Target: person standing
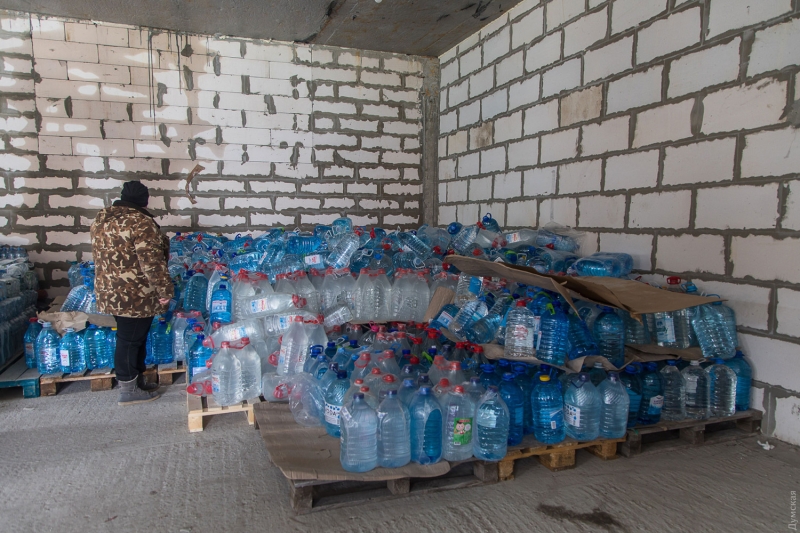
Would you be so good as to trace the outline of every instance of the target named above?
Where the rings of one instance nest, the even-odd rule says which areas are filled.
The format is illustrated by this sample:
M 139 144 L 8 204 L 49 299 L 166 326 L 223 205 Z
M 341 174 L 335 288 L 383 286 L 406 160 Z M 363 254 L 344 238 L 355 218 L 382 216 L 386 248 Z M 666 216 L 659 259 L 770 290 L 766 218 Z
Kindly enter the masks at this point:
M 123 185 L 121 199 L 99 212 L 91 227 L 91 240 L 96 271 L 95 288 L 98 312 L 115 316 L 117 326 L 117 343 L 115 355 L 116 376 L 120 386 L 119 405 L 128 405 L 155 400 L 159 397 L 158 385 L 145 383 L 144 378 L 147 336 L 154 316 L 165 312 L 175 291 L 168 271 L 169 240 L 162 233 L 152 214 L 146 210 L 149 199 L 149 189 L 139 181 L 128 181 Z

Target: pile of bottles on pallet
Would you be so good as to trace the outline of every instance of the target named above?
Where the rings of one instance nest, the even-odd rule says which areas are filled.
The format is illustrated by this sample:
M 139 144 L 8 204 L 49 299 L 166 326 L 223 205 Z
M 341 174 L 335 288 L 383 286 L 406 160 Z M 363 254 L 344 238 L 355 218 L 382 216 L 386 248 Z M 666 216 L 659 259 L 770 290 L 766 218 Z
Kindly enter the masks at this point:
M 38 280 L 24 248 L 5 245 L 0 248 L 0 366 L 20 353 L 23 347 L 23 338 L 28 322 L 28 318 L 36 315 L 36 302 L 38 298 Z
M 97 314 L 97 299 L 94 291 L 95 269 L 93 262 L 72 262 L 68 270 L 68 278 L 71 289 L 61 307 L 61 312 L 70 312 L 79 311 L 92 314 Z
M 505 280 L 470 276 L 442 261 L 448 253 L 529 266 L 541 272 L 629 277 L 633 264 L 630 255 L 605 252 L 578 258 L 580 234 L 561 228 L 504 232 L 489 214 L 478 224 L 393 232 L 356 227 L 345 217 L 306 233 L 275 228 L 259 236 L 221 237 L 198 232 L 171 238 L 169 268 L 177 292 L 169 312 L 153 319 L 147 350 L 148 365 L 184 361 L 188 370 L 188 393 L 213 396 L 219 405 L 230 405 L 263 395 L 267 401 L 287 401 L 298 424 L 323 426 L 330 435 L 341 439 L 342 466 L 353 471 L 468 458 L 499 460 L 528 433 L 543 443 L 557 443 L 568 436 L 580 440 L 621 437 L 629 424 L 650 424 L 663 412 L 668 419 L 680 402 L 679 416 L 714 416 L 732 412 L 731 393 L 749 397 L 749 366 L 736 353 L 735 319 L 731 309 L 721 304 L 643 316 L 641 321 L 622 311 L 578 301 L 574 308 L 557 293 Z M 625 343 L 685 348 L 699 345 L 705 357 L 716 361 L 699 379 L 695 362 L 674 376 L 685 363 L 625 365 Z M 439 286 L 454 290 L 454 302 L 443 307 L 429 323 L 422 323 L 432 295 Z M 604 357 L 613 373 L 593 364 L 579 373 L 564 371 L 565 362 L 586 356 Z M 489 361 L 482 345 L 501 344 L 505 359 Z M 669 290 L 696 292 L 694 285 L 670 279 Z

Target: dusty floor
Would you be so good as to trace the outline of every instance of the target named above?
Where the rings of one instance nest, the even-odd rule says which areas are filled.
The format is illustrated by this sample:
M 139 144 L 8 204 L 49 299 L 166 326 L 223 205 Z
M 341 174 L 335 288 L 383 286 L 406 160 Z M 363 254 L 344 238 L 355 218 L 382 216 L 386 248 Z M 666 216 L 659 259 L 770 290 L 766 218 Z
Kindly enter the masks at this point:
M 166 389 L 164 397 L 153 403 L 124 408 L 116 406 L 117 391 L 89 392 L 87 383 L 74 383 L 56 397 L 23 400 L 19 389 L 0 390 L 0 532 L 154 532 L 187 533 L 255 532 L 467 532 L 691 531 L 762 532 L 785 531 L 790 523 L 790 491 L 800 490 L 800 449 L 775 441 L 776 449 L 764 452 L 753 439 L 606 462 L 580 451 L 576 469 L 552 474 L 533 459 L 520 462 L 515 481 L 295 517 L 288 504 L 288 487 L 279 470 L 270 466 L 259 434 L 248 426 L 240 413 L 214 417 L 201 434 L 187 432 L 184 394 L 178 384 Z

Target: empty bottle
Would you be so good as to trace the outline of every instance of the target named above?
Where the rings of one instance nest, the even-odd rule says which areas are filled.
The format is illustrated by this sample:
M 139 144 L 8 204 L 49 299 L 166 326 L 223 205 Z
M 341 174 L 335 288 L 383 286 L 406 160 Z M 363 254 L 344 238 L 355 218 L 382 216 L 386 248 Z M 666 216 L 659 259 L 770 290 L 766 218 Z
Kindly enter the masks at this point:
M 730 330 L 721 306 L 709 305 L 703 305 L 698 307 L 692 322 L 693 328 L 704 357 L 708 359 L 721 358 L 726 360 L 734 357 L 736 349 L 736 343 L 731 338 Z
M 204 335 L 199 335 L 195 343 L 191 349 L 190 354 L 187 360 L 188 365 L 188 382 L 191 383 L 195 375 L 205 371 L 207 368 L 207 363 L 213 354 L 212 342 L 210 338 L 206 339 Z
M 512 368 L 515 378 L 515 383 L 521 388 L 523 395 L 523 433 L 527 435 L 533 432 L 533 423 L 531 397 L 533 382 L 528 374 L 528 365 L 524 363 L 514 363 Z
M 501 383 L 499 388 L 499 392 L 509 411 L 509 427 L 508 446 L 514 446 L 520 444 L 522 440 L 524 432 L 524 401 L 523 392 L 520 386 L 516 384 L 514 374 L 507 372 L 503 374 Z
M 603 307 L 601 313 L 595 320 L 593 328 L 594 330 L 594 337 L 597 343 L 601 355 L 607 359 L 617 368 L 623 368 L 625 359 L 625 326 L 622 318 L 610 307 Z
M 205 312 L 206 308 L 206 300 L 208 285 L 208 281 L 203 273 L 190 270 L 186 273 L 189 278 L 186 284 L 183 305 L 184 310 L 189 311 L 196 311 Z
M 745 358 L 741 351 L 737 351 L 734 358 L 726 361 L 725 364 L 733 370 L 737 377 L 736 392 L 736 398 L 735 405 L 736 411 L 745 411 L 749 409 L 750 405 L 750 392 L 752 380 L 752 368 Z
M 564 365 L 568 351 L 568 341 L 569 323 L 568 318 L 562 310 L 560 304 L 556 303 L 554 304 L 548 304 L 540 317 L 540 337 L 536 354 L 537 359 L 552 365 Z
M 239 349 L 234 351 L 234 355 L 237 359 L 239 363 L 240 373 L 240 377 L 239 381 L 240 391 L 236 396 L 243 401 L 255 398 L 261 395 L 262 374 L 261 363 L 261 359 L 255 349 L 250 343 L 250 339 L 246 337 L 241 340 L 243 346 Z
M 471 458 L 473 454 L 473 433 L 475 405 L 461 385 L 456 385 L 442 400 L 442 406 L 444 410 L 443 439 L 443 459 L 450 461 L 462 461 Z
M 572 438 L 583 441 L 589 441 L 597 439 L 599 434 L 600 415 L 602 401 L 597 389 L 591 382 L 588 373 L 582 372 L 570 380 L 564 395 L 564 413 L 566 434 Z
M 634 344 L 650 344 L 651 338 L 648 327 L 648 323 L 643 314 L 640 321 L 635 319 L 626 311 L 624 320 L 625 322 L 625 338 L 627 343 Z
M 442 427 L 443 419 L 440 405 L 433 395 L 432 389 L 428 386 L 422 386 L 412 398 L 409 408 L 411 420 L 410 426 L 411 460 L 422 465 L 436 463 L 441 459 L 442 449 Z
M 664 387 L 664 401 L 661 414 L 661 419 L 667 421 L 676 421 L 686 419 L 686 385 L 682 374 L 678 368 L 676 360 L 668 360 L 665 365 L 660 371 Z
M 42 329 L 42 325 L 38 321 L 36 317 L 29 318 L 29 324 L 23 339 L 25 358 L 27 368 L 37 368 L 36 344 L 36 340 L 39 334 Z
M 550 375 L 539 375 L 537 384 L 533 388 L 531 394 L 533 425 L 533 433 L 536 439 L 545 444 L 553 444 L 563 441 L 566 435 L 565 430 L 563 412 L 564 405 L 562 393 L 558 384 L 551 382 Z
M 710 377 L 700 365 L 700 361 L 692 360 L 689 366 L 683 369 L 682 374 L 684 378 L 686 394 L 685 410 L 686 418 L 697 419 L 707 419 L 710 415 L 709 407 L 710 397 Z
M 479 377 L 480 383 L 486 390 L 491 384 L 499 387 L 501 380 L 501 376 L 495 372 L 495 367 L 491 364 L 484 364 L 480 366 L 481 372 Z
M 350 472 L 366 472 L 378 467 L 378 418 L 376 412 L 366 402 L 363 394 L 356 393 L 351 406 L 341 408 L 340 419 L 340 461 L 343 469 Z
M 488 307 L 483 299 L 476 299 L 465 303 L 461 308 L 448 328 L 456 337 L 463 341 L 467 339 L 467 332 L 471 327 L 488 313 Z
M 300 317 L 296 317 L 289 329 L 283 336 L 278 360 L 277 371 L 278 375 L 290 375 L 297 372 L 299 363 L 303 358 L 310 343 L 303 319 Z
M 403 404 L 408 408 L 413 397 L 416 392 L 417 388 L 416 384 L 415 379 L 411 378 L 405 378 L 402 382 L 401 386 L 398 393 L 398 397 Z
M 232 322 L 232 295 L 226 283 L 220 283 L 219 288 L 213 291 L 211 298 L 210 313 L 210 321 L 222 324 L 227 324 Z
M 83 333 L 83 338 L 85 354 L 85 361 L 88 369 L 93 369 L 102 368 L 107 360 L 107 345 L 104 331 L 92 323 Z M 155 362 L 160 363 L 160 361 Z
M 173 343 L 170 337 L 169 326 L 165 318 L 161 317 L 155 330 L 152 337 L 152 345 L 153 355 L 156 364 L 168 364 L 174 361 L 172 350 Z M 87 355 L 91 353 L 87 342 Z
M 464 226 L 459 229 L 451 223 L 447 230 L 454 236 L 451 242 L 451 247 L 460 254 L 464 255 L 477 237 L 480 228 L 476 225 Z
M 711 417 L 726 417 L 731 416 L 735 413 L 737 377 L 734 371 L 728 366 L 724 364 L 726 362 L 721 358 L 716 358 L 713 365 L 706 368 L 705 372 L 709 375 L 710 387 L 710 413 Z
M 440 311 L 431 323 L 431 327 L 449 328 L 449 327 L 460 309 L 455 304 L 446 304 Z
M 581 357 L 601 354 L 595 338 L 590 331 L 585 321 L 578 315 L 574 313 L 568 313 L 569 323 L 569 343 L 570 347 L 569 354 L 569 359 L 575 359 Z
M 113 368 L 115 367 L 115 357 L 117 341 L 117 327 L 113 327 L 108 331 L 106 333 L 107 359 L 103 366 Z
M 626 365 L 624 372 L 620 375 L 620 379 L 629 397 L 629 410 L 628 414 L 627 427 L 633 427 L 637 424 L 638 414 L 642 401 L 642 382 L 637 368 L 633 365 Z
M 617 373 L 612 371 L 597 389 L 602 401 L 600 416 L 600 422 L 599 437 L 612 439 L 624 437 L 627 427 L 628 415 L 630 404 L 630 398 Z
M 352 256 L 358 248 L 360 243 L 359 237 L 353 233 L 348 233 L 343 236 L 333 248 L 326 260 L 327 264 L 334 269 L 340 269 L 346 267 L 349 263 Z
M 61 368 L 61 372 L 68 373 L 81 373 L 87 369 L 83 351 L 83 341 L 73 328 L 66 328 L 65 333 L 61 340 L 59 347 L 59 355 Z
M 538 330 L 538 326 L 536 318 L 531 311 L 526 308 L 524 301 L 518 301 L 516 306 L 510 309 L 506 318 L 505 341 L 505 348 L 504 353 L 506 357 L 533 357 L 536 352 L 536 343 Z
M 499 461 L 505 456 L 507 452 L 510 417 L 508 408 L 500 396 L 498 387 L 491 385 L 479 401 L 475 414 L 475 421 L 473 439 L 473 455 L 478 459 L 489 461 Z
M 378 425 L 377 449 L 378 453 L 378 465 L 387 468 L 397 468 L 405 465 L 410 462 L 411 457 L 410 442 L 410 414 L 407 408 L 399 398 L 397 390 L 391 389 L 386 392 L 386 396 L 377 409 Z
M 326 431 L 330 436 L 338 438 L 341 436 L 340 427 L 340 414 L 344 400 L 344 395 L 351 385 L 347 377 L 347 372 L 343 370 L 339 370 L 336 375 L 336 379 L 328 386 L 324 396 L 325 402 L 325 410 L 324 414 L 325 426 Z
M 237 394 L 241 389 L 240 381 L 241 379 L 241 369 L 239 360 L 233 354 L 228 341 L 223 341 L 221 345 L 219 352 L 214 356 L 211 368 L 212 394 L 215 401 L 222 406 L 227 406 L 235 404 L 242 400 L 237 399 Z
M 664 384 L 656 363 L 645 363 L 641 378 L 642 380 L 642 398 L 637 421 L 638 425 L 651 425 L 656 424 L 660 421 L 664 400 Z
M 497 298 L 486 316 L 483 317 L 466 330 L 466 336 L 467 340 L 473 343 L 481 344 L 490 343 L 495 337 L 500 326 L 510 307 L 513 302 L 513 298 L 508 294 L 503 294 Z

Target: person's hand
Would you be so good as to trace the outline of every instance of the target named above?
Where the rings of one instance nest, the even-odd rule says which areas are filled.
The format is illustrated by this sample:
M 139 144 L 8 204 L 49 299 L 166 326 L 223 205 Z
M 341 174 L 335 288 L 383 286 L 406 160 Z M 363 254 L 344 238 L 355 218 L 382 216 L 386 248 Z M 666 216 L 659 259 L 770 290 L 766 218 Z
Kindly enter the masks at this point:
M 160 298 L 159 301 L 160 304 L 165 306 L 169 304 L 170 303 L 170 299 L 168 298 Z

